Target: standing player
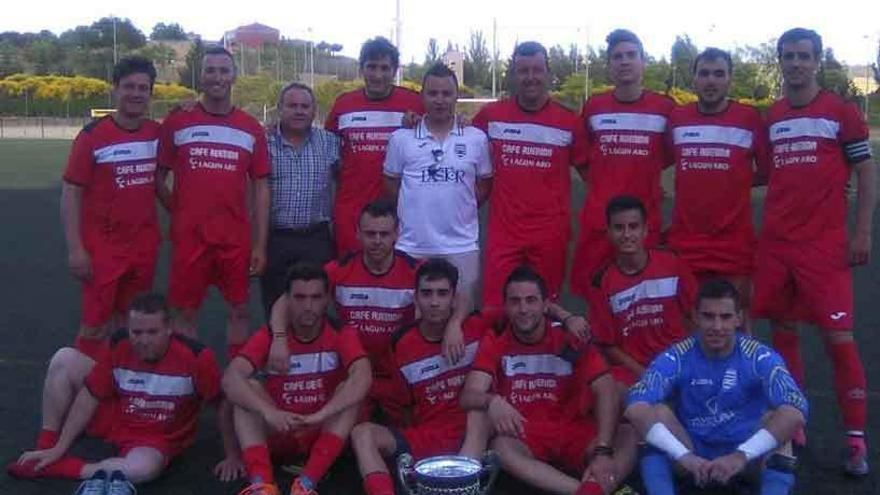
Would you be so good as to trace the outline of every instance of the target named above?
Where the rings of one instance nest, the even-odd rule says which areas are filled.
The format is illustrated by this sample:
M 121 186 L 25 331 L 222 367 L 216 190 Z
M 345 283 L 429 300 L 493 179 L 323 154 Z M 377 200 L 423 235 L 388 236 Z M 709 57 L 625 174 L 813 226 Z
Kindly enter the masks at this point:
M 123 324 L 117 316 L 126 308 L 135 294 L 152 287 L 160 237 L 156 213 L 154 180 L 159 126 L 147 118 L 156 70 L 151 62 L 141 57 L 123 58 L 113 69 L 113 90 L 116 101 L 116 112 L 89 124 L 78 135 L 71 150 L 62 186 L 61 214 L 68 251 L 68 265 L 71 272 L 82 284 L 82 304 L 81 323 L 75 347 L 94 359 L 109 332 Z
M 673 110 L 670 116 L 668 137 L 673 145 L 675 172 L 675 197 L 671 223 L 667 239 L 670 247 L 693 271 L 698 281 L 720 276 L 727 278 L 737 287 L 744 313 L 748 314 L 755 243 L 752 221 L 751 190 L 753 184 L 765 182 L 767 170 L 767 139 L 765 127 L 757 109 L 728 99 L 733 66 L 730 54 L 716 48 L 708 48 L 697 56 L 693 67 L 694 87 L 699 101 Z
M 324 127 L 340 136 L 342 140 L 342 165 L 339 175 L 333 213 L 337 254 L 342 256 L 358 248 L 356 230 L 360 211 L 366 204 L 382 195 L 382 169 L 387 142 L 392 132 L 402 126 L 406 112 L 423 113 L 421 98 L 417 93 L 392 84 L 399 65 L 399 52 L 386 38 L 377 37 L 364 43 L 359 56 L 360 71 L 365 83 L 364 87 L 339 96 L 328 114 Z
M 325 310 L 330 301 L 327 273 L 319 267 L 300 263 L 292 266 L 288 273 L 287 293 L 281 299 L 291 325 L 284 327 L 290 352 L 288 365 L 282 373 L 270 372 L 262 384 L 250 378 L 266 366 L 273 337 L 269 326 L 263 327 L 252 336 L 230 364 L 223 377 L 223 390 L 234 405 L 235 430 L 241 447 L 250 485 L 242 491 L 242 495 L 277 495 L 271 459 L 286 460 L 306 457 L 307 461 L 300 476 L 293 483 L 290 495 L 316 495 L 315 487 L 343 450 L 348 436 L 357 419 L 359 405 L 369 389 L 371 380 L 370 364 L 352 326 L 337 326 L 328 320 Z
M 269 191 L 267 180 L 270 170 L 265 132 L 258 121 L 231 103 L 231 90 L 236 78 L 233 56 L 221 46 L 206 49 L 202 62 L 200 85 L 202 92 L 201 101 L 190 111 L 172 112 L 163 123 L 159 151 L 158 192 L 160 200 L 171 213 L 171 236 L 172 250 L 169 301 L 177 311 L 176 330 L 192 337 L 196 337 L 196 317 L 209 285 L 218 285 L 228 306 L 227 316 L 229 356 L 248 336 L 248 275 L 261 275 L 265 266 L 269 208 Z M 253 246 L 251 216 L 248 210 L 249 185 L 253 190 Z M 165 177 L 173 171 L 173 194 L 168 188 Z
M 559 494 L 596 495 L 610 493 L 631 471 L 635 459 L 636 441 L 634 433 L 629 427 L 618 427 L 620 401 L 602 355 L 591 345 L 580 342 L 544 317 L 548 307 L 547 290 L 542 279 L 529 267 L 516 268 L 509 276 L 504 288 L 504 310 L 507 322 L 501 333 L 488 335 L 482 340 L 461 394 L 461 407 L 469 411 L 485 411 L 496 435 L 491 447 L 499 453 L 502 467 L 512 475 L 539 489 Z M 595 405 L 591 413 L 582 409 L 580 397 L 587 392 L 594 394 Z
M 645 55 L 641 41 L 633 32 L 618 28 L 607 36 L 607 60 L 611 79 L 614 85 L 613 91 L 591 97 L 584 106 L 582 114 L 589 138 L 589 166 L 586 170 L 587 196 L 580 214 L 580 227 L 571 276 L 572 291 L 586 298 L 594 273 L 613 258 L 614 250 L 608 239 L 603 212 L 610 199 L 619 195 L 629 195 L 638 198 L 647 208 L 648 248 L 658 243 L 661 225 L 661 171 L 673 161 L 663 139 L 667 128 L 667 119 L 675 103 L 669 98 L 644 89 L 642 83 L 645 66 Z
M 416 260 L 394 249 L 398 233 L 398 220 L 395 203 L 380 199 L 370 203 L 363 208 L 360 216 L 357 235 L 361 248 L 325 265 L 330 285 L 330 291 L 336 314 L 342 321 L 356 327 L 362 345 L 370 359 L 373 376 L 368 406 L 378 406 L 391 422 L 401 421 L 402 407 L 394 379 L 395 371 L 388 359 L 393 332 L 414 320 L 413 284 L 418 264 Z M 273 306 L 271 326 L 274 330 L 271 360 L 270 364 L 287 363 L 287 314 L 283 298 Z
M 688 267 L 671 253 L 644 247 L 648 233 L 646 209 L 639 199 L 629 196 L 612 198 L 606 209 L 609 240 L 616 250 L 615 259 L 595 274 L 589 300 L 591 325 L 595 343 L 602 348 L 612 365 L 612 375 L 623 388 L 627 388 L 638 380 L 645 368 L 660 352 L 687 335 L 687 318 L 693 306 L 696 284 Z
M 764 209 L 764 218 L 757 256 L 754 283 L 753 316 L 771 318 L 774 346 L 786 360 L 794 376 L 802 383 L 803 373 L 795 321 L 805 321 L 819 326 L 832 363 L 837 397 L 847 432 L 848 454 L 845 467 L 848 474 L 867 475 L 867 449 L 864 437 L 866 418 L 866 382 L 864 370 L 853 337 L 853 295 L 851 266 L 867 264 L 871 248 L 872 219 L 876 197 L 876 169 L 871 157 L 867 126 L 856 106 L 819 87 L 816 77 L 823 51 L 821 37 L 812 30 L 797 28 L 785 32 L 778 41 L 777 50 L 783 74 L 785 96 L 770 108 L 767 115 L 773 164 Z M 858 194 L 854 232 L 847 238 L 846 182 L 854 170 L 858 178 Z
M 735 287 L 725 279 L 709 280 L 700 287 L 695 309 L 696 335 L 680 342 L 666 350 L 653 361 L 643 377 L 630 391 L 625 415 L 639 431 L 649 446 L 641 461 L 642 477 L 650 495 L 672 495 L 676 493 L 672 467 L 673 461 L 688 476 L 685 483 L 702 488 L 712 485 L 735 485 L 740 480 L 760 485 L 761 495 L 787 495 L 794 483 L 791 439 L 796 430 L 804 425 L 807 412 L 807 401 L 786 369 L 781 357 L 768 347 L 747 336 L 736 334 L 743 318 Z
M 421 317 L 419 321 L 402 327 L 394 336 L 392 361 L 400 383 L 399 393 L 406 397 L 412 408 L 412 421 L 404 428 L 388 427 L 372 423 L 360 423 L 352 432 L 352 445 L 356 455 L 367 495 L 394 495 L 394 483 L 384 459 L 407 452 L 417 459 L 438 455 L 460 454 L 474 458 L 479 458 L 487 439 L 472 436 L 465 442 L 467 415 L 459 406 L 459 392 L 476 353 L 479 341 L 488 325 L 477 315 L 465 320 L 463 328 L 466 352 L 463 358 L 453 365 L 443 357 L 441 341 L 452 313 L 459 271 L 450 262 L 440 259 L 430 259 L 420 266 L 416 276 L 416 291 L 415 298 Z
M 530 41 L 518 44 L 514 51 L 511 70 L 516 87 L 514 97 L 485 105 L 474 118 L 473 125 L 487 133 L 490 141 L 494 171 L 493 191 L 490 200 L 486 254 L 482 291 L 484 308 L 500 308 L 502 304 L 502 288 L 506 278 L 514 268 L 524 263 L 532 264 L 546 282 L 553 300 L 558 296 L 564 279 L 567 247 L 570 235 L 570 166 L 581 167 L 586 163 L 586 144 L 583 129 L 575 114 L 550 99 L 549 90 L 550 78 L 548 53 L 540 43 Z

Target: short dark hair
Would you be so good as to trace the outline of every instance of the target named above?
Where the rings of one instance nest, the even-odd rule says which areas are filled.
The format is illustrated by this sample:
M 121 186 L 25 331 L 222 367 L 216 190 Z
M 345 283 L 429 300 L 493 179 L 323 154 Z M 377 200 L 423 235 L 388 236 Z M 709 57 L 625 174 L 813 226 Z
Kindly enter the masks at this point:
M 540 43 L 536 41 L 526 41 L 517 44 L 514 49 L 513 55 L 511 59 L 512 63 L 512 68 L 515 68 L 515 61 L 517 56 L 534 56 L 540 54 L 544 56 L 547 68 L 549 69 L 549 57 L 547 49 Z
M 696 308 L 698 308 L 704 299 L 733 299 L 736 310 L 740 309 L 739 293 L 735 286 L 729 280 L 722 278 L 712 278 L 702 283 L 698 290 L 696 298 Z
M 643 45 L 639 37 L 632 31 L 625 29 L 615 29 L 606 36 L 607 49 L 606 53 L 606 57 L 610 60 L 611 53 L 614 47 L 619 44 L 625 42 L 634 43 L 638 47 L 640 58 L 644 60 L 645 54 Z
M 363 67 L 367 61 L 380 59 L 384 57 L 388 57 L 395 71 L 399 66 L 399 51 L 386 37 L 378 36 L 363 43 L 359 56 L 359 67 Z
M 203 58 L 210 55 L 224 55 L 228 57 L 232 61 L 234 66 L 235 59 L 232 53 L 224 47 L 220 45 L 211 45 L 206 48 L 203 52 Z
M 280 108 L 282 106 L 284 98 L 287 92 L 291 90 L 301 90 L 306 92 L 309 94 L 313 107 L 316 103 L 316 99 L 313 90 L 309 86 L 299 82 L 290 82 L 280 90 L 278 100 L 277 106 Z
M 442 258 L 430 258 L 417 269 L 415 277 L 415 287 L 417 291 L 423 280 L 428 281 L 447 280 L 454 291 L 458 283 L 459 275 L 459 271 L 457 267 L 447 260 Z
M 814 30 L 803 28 L 794 28 L 784 32 L 780 37 L 777 43 L 777 55 L 781 60 L 782 54 L 783 44 L 797 42 L 803 40 L 807 40 L 812 43 L 813 53 L 816 59 L 820 59 L 823 50 L 822 39 L 820 35 Z
M 289 294 L 292 283 L 296 281 L 308 281 L 319 280 L 323 283 L 325 292 L 329 290 L 329 278 L 325 270 L 319 265 L 308 262 L 296 262 L 288 270 L 286 274 L 285 284 L 285 292 Z
M 612 216 L 620 212 L 634 210 L 639 211 L 643 221 L 647 221 L 647 212 L 643 202 L 639 199 L 633 196 L 625 195 L 614 196 L 607 204 L 606 209 L 606 223 L 610 225 Z
M 503 287 L 503 292 L 502 296 L 503 300 L 507 300 L 507 289 L 511 284 L 521 282 L 530 282 L 535 284 L 539 289 L 542 299 L 546 299 L 548 294 L 546 283 L 537 271 L 529 265 L 520 265 L 512 271 L 507 278 Z
M 429 68 L 423 77 L 422 82 L 423 88 L 428 77 L 448 78 L 451 77 L 457 89 L 458 87 L 458 80 L 456 74 L 448 66 L 441 62 L 437 62 Z
M 732 75 L 733 69 L 733 62 L 730 53 L 721 49 L 713 47 L 708 47 L 697 55 L 694 61 L 692 69 L 692 74 L 696 74 L 698 64 L 703 60 L 711 61 L 718 60 L 723 60 L 726 62 L 728 69 L 728 74 Z
M 395 225 L 398 225 L 399 221 L 396 204 L 392 201 L 388 199 L 382 198 L 373 201 L 365 205 L 362 209 L 358 218 L 359 222 L 364 215 L 368 215 L 374 218 L 387 217 L 391 217 L 394 221 Z
M 121 59 L 116 63 L 113 69 L 112 80 L 114 86 L 117 86 L 122 79 L 132 74 L 139 73 L 143 73 L 148 75 L 150 80 L 150 87 L 152 88 L 157 77 L 157 72 L 153 63 L 147 58 L 140 56 L 129 56 Z
M 170 321 L 170 312 L 166 298 L 162 294 L 155 292 L 140 292 L 133 298 L 128 307 L 128 312 L 137 312 L 147 314 L 152 314 L 163 313 L 163 318 L 166 322 Z

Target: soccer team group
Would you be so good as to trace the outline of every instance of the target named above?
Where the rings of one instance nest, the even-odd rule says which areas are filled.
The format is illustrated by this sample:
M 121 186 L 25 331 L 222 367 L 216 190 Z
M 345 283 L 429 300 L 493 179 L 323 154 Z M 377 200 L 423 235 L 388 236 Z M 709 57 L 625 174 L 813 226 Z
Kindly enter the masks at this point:
M 345 448 L 353 450 L 367 495 L 395 494 L 395 458 L 406 452 L 418 459 L 453 453 L 479 459 L 491 448 L 506 474 L 550 493 L 611 494 L 637 469 L 649 494 L 670 494 L 717 485 L 745 484 L 771 495 L 789 493 L 794 483 L 794 445 L 804 445 L 807 411 L 796 321 L 819 326 L 831 362 L 846 435 L 845 472 L 867 475 L 865 374 L 853 339 L 852 266 L 868 263 L 876 185 L 867 126 L 857 107 L 817 85 L 823 43 L 815 32 L 798 28 L 783 33 L 777 45 L 785 95 L 765 113 L 728 99 L 733 65 L 728 53 L 711 47 L 698 55 L 693 70 L 697 102 L 682 106 L 641 86 L 646 57 L 638 36 L 622 29 L 607 35 L 607 63 L 614 90 L 589 98 L 579 116 L 549 99 L 548 52 L 536 41 L 517 44 L 512 59 L 513 96 L 485 105 L 469 123 L 455 114 L 458 85 L 455 74 L 439 63 L 425 74 L 421 95 L 393 85 L 399 53 L 384 37 L 365 42 L 359 60 L 365 87 L 338 97 L 323 129 L 312 128 L 316 100 L 308 87 L 293 82 L 280 92 L 278 125 L 268 129 L 231 103 L 235 59 L 223 47 L 208 48 L 202 60 L 200 101 L 173 110 L 160 125 L 147 117 L 155 70 L 146 59 L 125 58 L 116 65 L 113 78 L 117 112 L 87 125 L 74 141 L 62 186 L 62 214 L 71 271 L 82 284 L 82 322 L 74 346 L 60 349 L 50 362 L 43 390 L 42 424 L 35 446 L 6 468 L 13 476 L 82 479 L 77 494 L 133 494 L 133 485 L 154 479 L 192 443 L 201 406 L 215 404 L 226 457 L 214 469 L 221 480 L 247 479 L 242 494 L 278 494 L 273 465 L 304 462 L 289 492 L 310 495 Z M 222 373 L 212 352 L 197 340 L 196 315 L 210 284 L 218 286 L 227 304 L 229 366 Z M 574 314 L 558 304 L 570 238 L 570 191 L 574 171 L 587 187 L 569 285 L 589 303 L 587 315 Z M 156 200 L 170 212 L 171 265 L 168 298 L 151 291 L 160 238 Z M 247 309 L 249 276 L 280 277 L 281 288 L 263 297 L 268 324 L 250 335 Z M 674 207 L 669 229 L 661 231 L 661 171 L 675 169 Z M 767 185 L 760 237 L 752 228 L 751 189 Z M 770 319 L 773 348 L 750 337 L 750 318 Z M 333 261 L 309 244 L 329 223 L 335 244 Z M 847 226 L 847 182 L 857 174 L 856 220 L 851 234 Z M 489 208 L 487 242 L 480 253 L 478 211 L 485 201 Z M 83 435 L 103 439 L 115 454 L 100 459 Z M 268 248 L 275 238 L 289 241 L 291 254 Z

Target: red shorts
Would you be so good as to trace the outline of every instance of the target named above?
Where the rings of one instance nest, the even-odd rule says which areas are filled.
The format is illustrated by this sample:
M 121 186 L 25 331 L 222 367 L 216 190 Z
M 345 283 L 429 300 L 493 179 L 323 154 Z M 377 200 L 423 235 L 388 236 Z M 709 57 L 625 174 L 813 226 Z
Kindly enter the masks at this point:
M 523 441 L 536 459 L 555 466 L 569 473 L 579 475 L 586 469 L 587 463 L 586 455 L 589 444 L 596 438 L 597 430 L 593 420 L 578 420 L 542 421 L 529 420 L 524 423 L 525 434 Z
M 629 387 L 633 385 L 638 381 L 640 377 L 636 375 L 633 371 L 626 367 L 621 365 L 615 365 L 610 367 L 610 372 L 613 379 L 617 382 Z
M 173 242 L 169 291 L 169 301 L 172 306 L 178 308 L 196 309 L 200 307 L 210 285 L 216 285 L 230 305 L 239 305 L 248 302 L 250 256 L 252 251 L 249 245 L 215 244 L 207 244 L 196 236 L 181 236 Z
M 702 272 L 711 273 L 723 277 L 737 277 L 750 276 L 754 269 L 755 243 L 752 236 L 746 233 L 736 236 L 729 236 L 725 239 L 717 239 L 704 235 L 698 235 L 686 236 L 669 231 L 668 246 L 681 260 L 685 261 L 695 275 Z
M 300 430 L 284 433 L 278 433 L 272 434 L 267 437 L 267 445 L 271 456 L 274 462 L 287 463 L 301 460 L 308 457 L 313 446 L 318 439 L 321 433 L 321 428 L 311 428 L 313 429 Z
M 154 249 L 135 255 L 127 254 L 121 255 L 117 252 L 98 249 L 91 253 L 92 271 L 92 279 L 82 284 L 82 310 L 81 321 L 84 326 L 95 328 L 102 326 L 117 312 L 124 313 L 134 296 L 141 292 L 152 289 L 158 250 Z
M 853 299 L 852 276 L 847 257 L 847 247 L 845 242 L 833 247 L 816 243 L 793 243 L 773 241 L 763 241 L 758 248 L 755 273 L 753 277 L 754 293 L 752 304 L 752 316 L 756 318 L 767 318 L 783 321 L 802 321 L 814 324 L 822 328 L 834 330 L 852 330 L 854 303 Z
M 567 248 L 569 237 L 564 233 L 556 236 L 528 241 L 511 241 L 504 233 L 495 231 L 488 234 L 485 255 L 482 291 L 483 307 L 498 308 L 502 307 L 503 296 L 502 291 L 507 278 L 514 269 L 523 264 L 527 264 L 534 268 L 545 281 L 550 298 L 556 298 L 560 293 L 565 274 Z
M 463 441 L 464 428 L 460 425 L 454 426 L 439 424 L 424 424 L 407 428 L 394 432 L 399 444 L 402 439 L 406 446 L 398 445 L 398 450 L 406 450 L 417 460 L 433 456 L 446 455 L 454 455 L 458 453 Z
M 398 425 L 402 424 L 407 406 L 399 395 L 400 387 L 393 379 L 374 375 L 371 386 L 367 398 L 363 403 L 361 415 L 361 419 L 365 421 L 372 417 L 373 410 L 377 408 L 381 410 L 384 417 L 394 425 Z

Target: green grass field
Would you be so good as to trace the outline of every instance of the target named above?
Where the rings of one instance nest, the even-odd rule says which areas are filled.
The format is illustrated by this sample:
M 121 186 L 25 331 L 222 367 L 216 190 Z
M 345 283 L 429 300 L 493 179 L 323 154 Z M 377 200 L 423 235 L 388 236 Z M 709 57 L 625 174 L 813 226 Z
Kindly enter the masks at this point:
M 3 462 L 14 459 L 22 449 L 31 446 L 39 425 L 40 388 L 46 361 L 59 346 L 70 343 L 79 318 L 78 288 L 66 272 L 66 256 L 58 218 L 58 202 L 60 178 L 70 141 L 0 140 L 0 258 L 4 266 L 0 292 L 0 326 L 5 344 L 0 350 L 0 458 Z M 807 450 L 802 454 L 797 494 L 880 494 L 880 477 L 876 474 L 858 482 L 842 477 L 837 469 L 841 451 L 841 428 L 827 360 L 814 330 L 805 328 L 803 341 L 804 359 L 808 364 L 806 389 L 811 403 Z M 872 444 L 870 462 L 877 473 L 880 469 L 880 402 L 880 345 L 875 336 L 880 327 L 880 308 L 876 305 L 880 294 L 880 220 L 875 218 L 874 263 L 855 272 L 857 336 L 869 379 L 869 440 Z M 141 495 L 236 494 L 239 484 L 222 485 L 212 479 L 209 469 L 222 453 L 209 412 L 203 423 L 197 444 L 159 480 L 141 488 Z M 224 323 L 220 296 L 213 291 L 202 311 L 200 327 L 206 342 L 221 355 Z M 75 486 L 68 482 L 18 482 L 2 474 L 0 478 L 0 494 L 68 494 Z M 361 489 L 351 460 L 337 464 L 331 483 L 321 485 L 321 495 L 355 493 Z M 156 287 L 166 287 L 168 254 L 167 245 L 163 249 Z M 252 287 L 252 316 L 255 327 L 261 320 L 256 283 Z M 572 203 L 577 209 L 584 198 L 580 184 L 577 180 Z M 582 309 L 582 302 L 566 294 L 563 302 Z M 880 156 L 880 141 L 874 141 L 875 156 Z M 760 211 L 761 196 L 755 195 L 756 212 Z M 758 328 L 759 335 L 767 337 L 763 323 Z

